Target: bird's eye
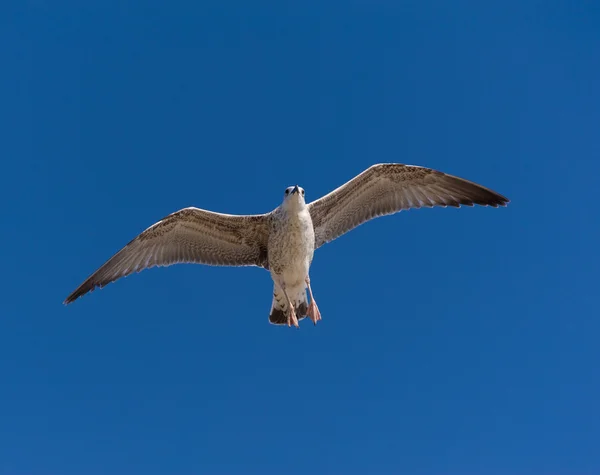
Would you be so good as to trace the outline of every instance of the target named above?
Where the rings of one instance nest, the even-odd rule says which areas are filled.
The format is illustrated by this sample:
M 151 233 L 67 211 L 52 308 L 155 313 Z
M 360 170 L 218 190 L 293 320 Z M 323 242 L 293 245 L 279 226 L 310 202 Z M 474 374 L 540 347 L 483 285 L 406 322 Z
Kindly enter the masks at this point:
M 306 195 L 305 194 L 305 192 L 303 189 L 301 192 L 302 196 Z
M 285 195 L 288 195 L 289 193 L 289 189 L 286 189 L 285 191 Z

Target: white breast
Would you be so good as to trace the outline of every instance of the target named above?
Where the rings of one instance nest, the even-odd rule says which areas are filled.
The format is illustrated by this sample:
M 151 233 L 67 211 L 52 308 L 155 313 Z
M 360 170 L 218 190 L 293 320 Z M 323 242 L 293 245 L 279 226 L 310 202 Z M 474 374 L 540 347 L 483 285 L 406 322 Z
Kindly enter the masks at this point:
M 311 218 L 308 210 L 305 209 L 294 215 L 281 214 L 270 234 L 268 253 L 269 265 L 273 279 L 279 285 L 284 284 L 286 288 L 304 289 L 306 279 L 313 256 L 315 237 Z

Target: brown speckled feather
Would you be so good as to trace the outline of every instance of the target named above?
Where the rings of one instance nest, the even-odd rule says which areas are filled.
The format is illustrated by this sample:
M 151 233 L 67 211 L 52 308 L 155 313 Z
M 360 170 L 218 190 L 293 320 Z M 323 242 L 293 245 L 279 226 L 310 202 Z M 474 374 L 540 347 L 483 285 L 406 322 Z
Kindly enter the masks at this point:
M 373 218 L 413 208 L 440 206 L 444 207 L 449 206 L 457 207 L 461 205 L 504 206 L 509 202 L 507 198 L 489 189 L 472 182 L 428 168 L 399 164 L 380 164 L 372 166 L 351 180 L 325 196 L 308 205 L 315 233 L 315 249 L 333 240 L 361 224 Z
M 221 214 L 191 207 L 183 209 L 166 217 L 140 234 L 110 259 L 65 299 L 65 304 L 71 303 L 79 297 L 96 288 L 100 288 L 122 277 L 156 266 L 167 266 L 177 263 L 194 263 L 225 266 L 257 266 L 268 268 L 267 253 L 270 214 L 242 216 Z

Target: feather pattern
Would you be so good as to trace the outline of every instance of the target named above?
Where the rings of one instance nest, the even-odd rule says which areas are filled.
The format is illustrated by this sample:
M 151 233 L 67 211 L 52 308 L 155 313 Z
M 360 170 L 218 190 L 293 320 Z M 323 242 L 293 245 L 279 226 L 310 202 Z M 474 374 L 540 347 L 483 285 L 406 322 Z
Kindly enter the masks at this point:
M 271 214 L 241 216 L 222 214 L 191 207 L 171 214 L 145 230 L 111 258 L 66 298 L 65 303 L 70 303 L 86 293 L 102 287 L 122 277 L 156 266 L 167 266 L 178 263 L 195 263 L 222 266 L 260 266 L 268 269 L 267 247 Z
M 304 200 L 304 190 L 296 186 L 287 188 L 283 204 L 270 213 L 259 215 L 228 215 L 190 207 L 171 214 L 145 230 L 112 257 L 65 299 L 66 305 L 83 295 L 133 273 L 157 266 L 167 266 L 183 262 L 223 266 L 258 266 L 270 270 L 276 288 L 285 289 L 294 306 L 300 301 L 303 305 L 297 308 L 298 319 L 311 309 L 306 306 L 306 285 L 310 266 L 315 249 L 373 218 L 413 208 L 441 206 L 479 205 L 497 207 L 506 205 L 509 201 L 506 197 L 475 183 L 428 168 L 399 164 L 378 164 L 371 167 L 327 195 L 307 205 Z M 285 311 L 274 304 L 271 321 L 275 323 L 290 323 Z M 315 303 L 311 319 L 315 322 L 321 318 Z
M 467 180 L 424 167 L 400 164 L 378 164 L 372 166 L 351 180 L 325 196 L 308 204 L 315 233 L 315 249 L 333 240 L 370 219 L 414 208 L 439 206 L 443 207 L 450 206 L 457 207 L 461 205 L 504 206 L 509 202 L 507 198 L 487 188 Z

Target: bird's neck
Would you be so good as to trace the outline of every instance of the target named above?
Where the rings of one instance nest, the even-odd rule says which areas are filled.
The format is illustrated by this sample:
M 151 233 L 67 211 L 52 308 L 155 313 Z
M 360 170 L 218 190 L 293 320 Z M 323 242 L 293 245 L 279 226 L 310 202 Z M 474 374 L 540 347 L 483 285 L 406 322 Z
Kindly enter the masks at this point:
M 282 210 L 287 219 L 294 221 L 299 221 L 304 220 L 308 212 L 307 206 L 293 205 L 289 206 L 283 208 Z

